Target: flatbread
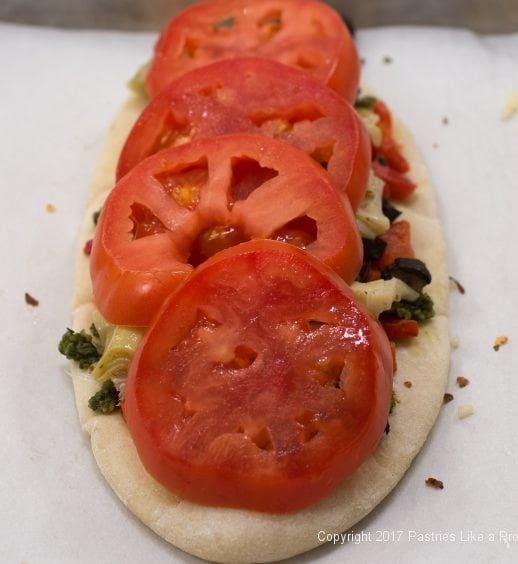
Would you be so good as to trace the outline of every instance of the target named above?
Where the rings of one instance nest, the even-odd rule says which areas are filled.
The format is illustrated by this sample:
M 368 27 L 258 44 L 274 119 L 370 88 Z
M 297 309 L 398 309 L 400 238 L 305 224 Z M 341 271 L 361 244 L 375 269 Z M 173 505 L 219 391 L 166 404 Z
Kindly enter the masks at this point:
M 449 364 L 449 340 L 447 324 L 448 280 L 445 249 L 434 194 L 426 168 L 409 132 L 396 120 L 394 132 L 412 166 L 411 176 L 418 185 L 416 192 L 399 208 L 403 210 L 402 217 L 412 224 L 412 240 L 417 256 L 425 262 L 432 273 L 433 280 L 427 290 L 435 301 L 436 317 L 422 325 L 419 336 L 397 349 L 397 370 L 393 385 L 399 401 L 390 418 L 390 433 L 382 438 L 376 451 L 328 497 L 305 510 L 285 515 L 272 515 L 237 509 L 206 507 L 182 499 L 163 488 L 148 475 L 140 462 L 131 438 L 120 413 L 97 415 L 88 408 L 88 400 L 99 387 L 89 374 L 81 371 L 74 365 L 71 370 L 77 406 L 82 427 L 90 435 L 93 453 L 103 475 L 124 504 L 149 527 L 169 542 L 187 552 L 210 561 L 225 562 L 267 562 L 287 558 L 322 544 L 318 536 L 319 531 L 330 533 L 345 531 L 369 513 L 397 484 L 424 443 L 442 405 Z M 87 210 L 80 234 L 76 265 L 76 286 L 73 315 L 73 329 L 78 330 L 90 327 L 94 310 L 87 258 L 82 251 L 83 243 L 93 235 L 92 213 L 100 208 L 114 181 L 114 172 L 120 150 L 129 130 L 144 106 L 144 102 L 133 94 L 123 106 L 108 134 L 105 148 L 91 187 Z M 407 379 L 413 382 L 412 389 L 402 385 Z

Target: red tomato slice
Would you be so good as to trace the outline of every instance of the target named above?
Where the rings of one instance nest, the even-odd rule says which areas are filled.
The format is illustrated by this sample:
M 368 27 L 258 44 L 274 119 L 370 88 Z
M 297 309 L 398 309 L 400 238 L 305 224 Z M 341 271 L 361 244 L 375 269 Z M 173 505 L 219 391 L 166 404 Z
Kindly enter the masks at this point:
M 103 207 L 93 244 L 90 264 L 95 303 L 108 322 L 123 325 L 147 325 L 167 295 L 200 263 L 220 250 L 250 239 L 269 238 L 289 242 L 305 249 L 334 269 L 349 283 L 354 280 L 361 266 L 362 248 L 353 213 L 347 198 L 336 191 L 325 172 L 307 155 L 287 144 L 265 137 L 250 135 L 230 135 L 195 140 L 190 143 L 162 151 L 143 161 L 122 179 L 112 191 Z
M 206 65 L 217 60 L 246 56 L 255 56 L 273 59 L 288 65 L 301 68 L 352 102 L 356 96 L 359 78 L 359 58 L 353 41 L 340 16 L 326 4 L 313 0 L 229 0 L 224 2 L 214 0 L 195 4 L 177 15 L 166 27 L 155 47 L 154 57 L 147 79 L 148 91 L 153 98 L 175 78 L 189 70 Z
M 354 109 L 342 98 L 306 73 L 271 60 L 254 58 L 225 60 L 188 72 L 175 80 L 153 100 L 139 118 L 129 135 L 119 159 L 117 174 L 119 179 L 144 158 L 166 147 L 182 144 L 198 137 L 244 132 L 265 135 L 290 143 L 307 153 L 326 168 L 338 190 L 346 192 L 355 210 L 365 195 L 370 163 L 370 141 L 367 133 Z
M 252 241 L 222 252 L 199 267 L 167 302 L 148 331 L 132 363 L 125 390 L 123 413 L 144 466 L 158 482 L 182 497 L 206 505 L 229 506 L 269 512 L 295 511 L 321 499 L 357 468 L 377 446 L 386 425 L 392 391 L 392 362 L 390 345 L 379 324 L 357 302 L 351 290 L 330 270 L 305 252 L 277 241 Z

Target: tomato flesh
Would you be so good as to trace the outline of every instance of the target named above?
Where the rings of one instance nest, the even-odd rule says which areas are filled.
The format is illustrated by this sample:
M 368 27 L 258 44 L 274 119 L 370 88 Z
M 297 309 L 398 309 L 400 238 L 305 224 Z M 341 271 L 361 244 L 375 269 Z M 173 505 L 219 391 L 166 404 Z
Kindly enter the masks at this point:
M 230 135 L 195 140 L 190 143 L 164 150 L 143 161 L 122 179 L 108 196 L 96 230 L 90 262 L 90 268 L 96 307 L 111 324 L 146 326 L 166 297 L 199 264 L 214 254 L 228 247 L 250 239 L 269 238 L 287 241 L 304 248 L 332 268 L 349 283 L 354 280 L 361 266 L 362 248 L 352 209 L 347 199 L 333 187 L 327 174 L 304 153 L 284 143 L 266 137 L 251 135 Z
M 217 60 L 247 56 L 254 56 L 276 60 L 282 63 L 302 69 L 353 103 L 356 96 L 359 78 L 359 58 L 353 41 L 345 25 L 338 14 L 331 8 L 323 3 L 313 0 L 229 0 L 224 2 L 213 0 L 199 3 L 186 9 L 171 20 L 162 33 L 155 47 L 154 57 L 147 79 L 148 91 L 153 98 L 176 77 L 192 69 L 206 65 Z
M 326 169 L 337 189 L 346 192 L 355 210 L 365 194 L 371 158 L 369 138 L 356 112 L 345 100 L 305 73 L 270 60 L 251 58 L 224 60 L 189 72 L 175 80 L 147 106 L 132 129 L 119 158 L 117 173 L 118 180 L 144 158 L 164 148 L 181 144 L 194 138 L 241 132 L 265 135 L 290 143 L 310 155 Z
M 225 250 L 202 264 L 168 300 L 149 329 L 131 365 L 122 410 L 141 459 L 149 473 L 171 491 L 191 501 L 208 505 L 237 507 L 270 512 L 293 512 L 321 499 L 362 463 L 381 439 L 387 420 L 392 388 L 392 362 L 390 344 L 378 323 L 357 302 L 350 289 L 330 270 L 308 254 L 292 246 L 274 241 L 253 241 Z

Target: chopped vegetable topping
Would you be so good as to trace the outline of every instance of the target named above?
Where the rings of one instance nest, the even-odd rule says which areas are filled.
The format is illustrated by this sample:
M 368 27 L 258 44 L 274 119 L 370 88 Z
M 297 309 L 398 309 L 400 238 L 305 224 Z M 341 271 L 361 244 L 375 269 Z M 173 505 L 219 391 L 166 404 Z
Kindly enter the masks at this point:
M 498 336 L 495 340 L 493 347 L 494 350 L 497 351 L 499 350 L 500 346 L 507 344 L 508 340 L 508 337 L 506 336 Z
M 463 388 L 467 386 L 470 382 L 469 379 L 466 378 L 462 376 L 458 376 L 456 379 L 457 385 L 460 387 L 458 388 Z
M 393 303 L 390 312 L 394 314 L 401 319 L 413 319 L 419 321 L 424 321 L 431 318 L 435 315 L 433 299 L 428 294 L 423 293 L 414 301 L 403 300 Z
M 98 210 L 92 214 L 92 221 L 94 225 L 97 225 L 101 211 L 101 210 L 102 209 Z
M 367 96 L 362 96 L 356 99 L 356 100 L 354 105 L 356 109 L 372 109 L 373 104 L 376 102 L 376 98 L 372 96 L 366 95 Z
M 385 182 L 384 193 L 384 197 L 398 200 L 402 200 L 406 198 L 415 191 L 418 186 L 403 173 L 390 166 L 382 163 L 378 155 L 372 163 L 372 168 L 376 176 Z M 382 155 L 385 162 L 387 159 L 386 155 Z
M 459 419 L 462 419 L 470 416 L 474 413 L 474 409 L 472 405 L 468 404 L 464 404 L 466 405 L 460 405 L 458 408 L 458 415 Z
M 449 278 L 450 282 L 454 285 L 461 294 L 465 294 L 465 289 L 464 287 L 458 280 L 451 276 L 449 276 Z
M 90 256 L 92 250 L 93 240 L 91 239 L 87 241 L 86 241 L 83 247 L 83 252 L 86 256 Z
M 81 370 L 92 369 L 93 365 L 100 359 L 101 355 L 92 341 L 92 336 L 85 331 L 75 332 L 68 327 L 58 346 L 59 352 L 68 358 L 78 363 Z
M 373 239 L 362 238 L 363 247 L 364 255 L 364 260 L 375 261 L 380 259 L 388 243 L 378 237 L 376 237 Z
M 31 295 L 29 293 L 25 292 L 25 300 L 26 304 L 30 305 L 34 307 L 38 306 L 40 302 Z
M 432 477 L 428 477 L 425 482 L 427 486 L 437 489 L 444 489 L 444 484 L 442 481 Z
M 102 385 L 100 390 L 89 399 L 88 406 L 95 412 L 101 414 L 110 414 L 119 406 L 119 394 L 112 380 L 106 380 Z
M 213 28 L 215 30 L 232 28 L 234 26 L 235 22 L 235 18 L 232 16 L 229 17 L 218 21 L 214 23 Z
M 453 394 L 449 393 L 445 393 L 443 397 L 443 403 L 446 403 L 444 404 L 451 402 L 454 398 Z
M 431 282 L 431 275 L 425 264 L 421 260 L 413 258 L 396 258 L 394 262 L 384 267 L 381 272 L 381 277 L 386 280 L 394 277 L 403 280 L 405 283 L 418 292 L 422 291 L 423 287 Z
M 390 223 L 387 217 L 382 213 L 382 203 L 383 183 L 370 172 L 368 183 L 367 190 L 364 198 L 356 212 L 356 220 L 362 237 L 373 239 L 377 236 L 384 234 L 390 229 Z
M 405 338 L 416 337 L 419 333 L 419 326 L 417 321 L 413 320 L 408 320 L 396 318 L 392 316 L 386 316 L 383 314 L 380 319 L 382 326 L 390 340 L 395 340 Z
M 412 301 L 418 299 L 419 294 L 412 289 L 399 279 L 395 278 L 391 280 L 376 280 L 365 283 L 354 282 L 351 287 L 357 298 L 364 303 L 373 316 L 378 317 L 383 311 L 389 311 L 394 303 L 404 300 Z
M 394 221 L 400 216 L 402 212 L 400 211 L 391 204 L 387 199 L 383 198 L 382 203 L 382 210 L 384 215 L 389 219 L 390 223 Z
M 404 384 L 405 387 L 410 388 L 411 388 L 413 384 L 412 383 L 411 381 L 405 381 Z

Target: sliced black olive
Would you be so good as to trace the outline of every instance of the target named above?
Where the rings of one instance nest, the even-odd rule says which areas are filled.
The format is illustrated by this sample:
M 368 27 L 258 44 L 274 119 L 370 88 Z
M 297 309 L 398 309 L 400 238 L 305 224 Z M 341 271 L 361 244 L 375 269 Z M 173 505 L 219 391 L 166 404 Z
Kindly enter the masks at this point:
M 357 109 L 372 109 L 373 104 L 378 100 L 374 97 L 369 95 L 363 96 L 359 95 L 356 100 L 353 106 Z
M 366 282 L 367 280 L 368 275 L 370 267 L 370 261 L 366 261 L 364 260 L 360 271 L 357 276 L 356 281 L 359 282 Z
M 388 218 L 391 223 L 400 216 L 402 212 L 400 211 L 391 204 L 388 200 L 384 199 L 382 201 L 382 211 L 384 215 Z
M 421 260 L 412 258 L 397 258 L 394 262 L 382 269 L 381 273 L 381 277 L 386 280 L 396 277 L 418 292 L 421 292 L 423 287 L 431 282 L 431 275 L 425 264 Z
M 382 256 L 387 245 L 385 241 L 377 237 L 373 239 L 362 238 L 364 257 L 364 261 L 375 261 L 379 260 Z

